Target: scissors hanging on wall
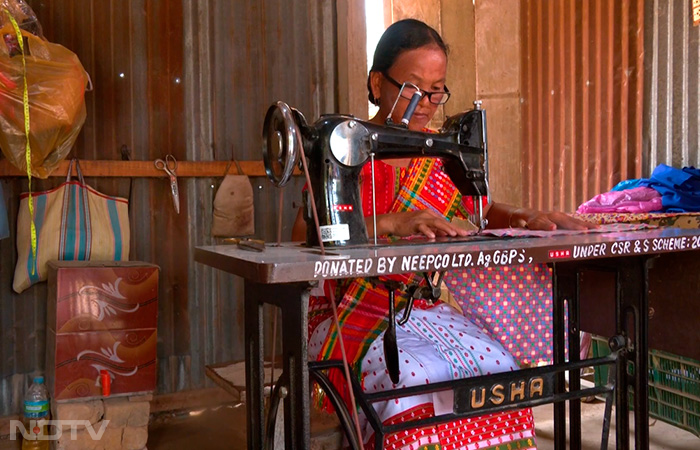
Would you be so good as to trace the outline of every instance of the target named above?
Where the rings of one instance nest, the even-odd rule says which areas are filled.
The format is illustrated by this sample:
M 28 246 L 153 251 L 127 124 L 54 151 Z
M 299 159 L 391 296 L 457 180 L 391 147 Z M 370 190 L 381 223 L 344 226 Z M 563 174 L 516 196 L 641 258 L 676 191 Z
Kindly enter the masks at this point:
M 167 154 L 164 159 L 156 159 L 154 162 L 156 169 L 164 171 L 169 178 L 171 194 L 174 207 L 177 214 L 180 212 L 179 191 L 176 171 L 178 163 L 174 156 Z

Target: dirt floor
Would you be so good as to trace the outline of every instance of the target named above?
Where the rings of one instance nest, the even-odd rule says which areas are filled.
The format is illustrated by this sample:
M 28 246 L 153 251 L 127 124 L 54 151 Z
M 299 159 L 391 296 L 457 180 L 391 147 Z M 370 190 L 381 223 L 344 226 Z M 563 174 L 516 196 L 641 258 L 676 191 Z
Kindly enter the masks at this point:
M 152 418 L 149 428 L 148 450 L 190 450 L 224 450 L 240 448 L 246 448 L 246 420 L 245 405 L 241 403 L 220 406 L 215 408 L 179 413 L 164 413 Z
M 700 438 L 689 432 L 668 424 L 659 420 L 651 419 L 650 424 L 650 450 L 681 450 L 700 449 Z M 582 449 L 587 450 L 600 449 L 600 445 L 602 433 L 602 420 L 604 413 L 604 401 L 595 401 L 591 403 L 582 403 Z M 553 435 L 553 404 L 534 407 L 534 411 L 538 448 L 538 450 L 554 450 Z M 608 448 L 615 449 L 615 416 L 613 409 L 612 425 Z M 630 448 L 634 448 L 632 414 L 630 414 L 630 431 L 632 435 Z
M 153 421 L 149 431 L 148 450 L 207 450 L 244 449 L 246 445 L 245 422 L 245 406 L 241 405 L 228 405 L 217 408 L 186 414 L 162 416 Z M 651 450 L 681 450 L 700 449 L 700 438 L 690 433 L 660 421 L 652 420 L 650 424 Z M 582 433 L 584 450 L 600 449 L 604 403 L 600 401 L 582 404 Z M 536 426 L 538 450 L 553 450 L 554 446 L 552 441 L 553 433 L 552 405 L 543 405 L 534 409 Z M 313 450 L 330 450 L 339 446 L 330 446 L 329 439 L 321 440 L 316 438 L 313 446 Z M 614 448 L 614 427 L 611 433 L 609 448 Z
M 246 448 L 246 426 L 245 405 L 238 403 L 233 403 L 212 408 L 176 413 L 162 413 L 153 417 L 149 426 L 148 450 L 226 450 Z M 691 433 L 657 420 L 651 420 L 650 425 L 651 450 L 681 450 L 700 449 L 700 438 Z M 599 449 L 601 436 L 604 403 L 599 401 L 582 404 L 582 424 L 583 450 Z M 552 405 L 544 405 L 534 408 L 536 427 L 538 450 L 553 450 L 553 432 Z M 342 448 L 338 443 L 338 435 L 333 433 L 333 421 L 315 416 L 313 429 L 314 439 L 311 450 L 333 450 Z M 0 439 L 0 450 L 20 450 L 19 442 Z M 614 448 L 614 427 L 611 433 L 609 448 Z

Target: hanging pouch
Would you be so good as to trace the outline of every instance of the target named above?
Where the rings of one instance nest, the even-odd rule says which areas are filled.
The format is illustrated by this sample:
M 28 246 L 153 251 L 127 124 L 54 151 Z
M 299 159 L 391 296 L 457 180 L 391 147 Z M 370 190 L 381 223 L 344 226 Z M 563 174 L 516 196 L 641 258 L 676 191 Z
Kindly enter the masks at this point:
M 248 177 L 244 175 L 237 161 L 233 160 L 238 170 L 238 175 L 228 174 L 230 163 L 227 167 L 222 181 L 215 195 L 212 222 L 211 235 L 217 237 L 227 237 L 253 235 L 255 231 L 254 222 L 254 206 L 252 185 Z

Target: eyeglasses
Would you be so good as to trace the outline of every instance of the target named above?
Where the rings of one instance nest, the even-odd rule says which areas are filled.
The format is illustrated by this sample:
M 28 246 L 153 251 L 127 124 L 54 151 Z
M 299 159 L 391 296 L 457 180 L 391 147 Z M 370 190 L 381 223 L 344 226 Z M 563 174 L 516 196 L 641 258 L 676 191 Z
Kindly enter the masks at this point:
M 434 91 L 432 92 L 421 89 L 410 83 L 402 84 L 397 81 L 385 73 L 381 73 L 388 81 L 399 89 L 404 88 L 401 92 L 401 97 L 410 100 L 418 89 L 423 95 L 427 96 L 430 103 L 438 105 L 444 105 L 449 99 L 451 94 L 446 86 L 444 87 L 444 91 Z

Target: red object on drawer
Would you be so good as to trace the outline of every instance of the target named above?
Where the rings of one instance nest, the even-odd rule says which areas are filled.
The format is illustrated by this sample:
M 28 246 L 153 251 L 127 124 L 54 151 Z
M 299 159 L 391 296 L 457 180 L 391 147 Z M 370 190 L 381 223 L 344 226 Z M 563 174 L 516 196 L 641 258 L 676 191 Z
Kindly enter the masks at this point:
M 111 376 L 109 371 L 105 369 L 100 369 L 100 382 L 102 390 L 102 396 L 109 396 L 111 393 Z
M 47 319 L 47 386 L 52 397 L 58 401 L 71 399 L 103 396 L 101 372 L 105 370 L 110 380 L 110 396 L 149 392 L 156 388 L 158 267 L 149 263 L 127 262 L 51 261 L 49 265 Z

